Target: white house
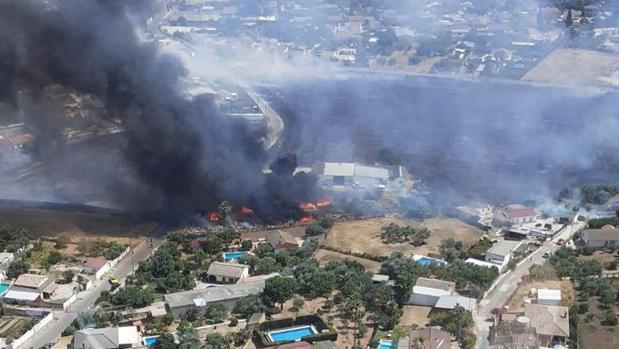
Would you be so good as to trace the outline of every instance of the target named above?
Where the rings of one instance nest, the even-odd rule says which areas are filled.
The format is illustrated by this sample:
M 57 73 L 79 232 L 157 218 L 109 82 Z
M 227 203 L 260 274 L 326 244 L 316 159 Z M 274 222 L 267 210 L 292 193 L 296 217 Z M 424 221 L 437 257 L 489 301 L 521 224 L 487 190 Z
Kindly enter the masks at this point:
M 414 287 L 408 303 L 414 305 L 430 306 L 434 307 L 439 300 L 441 296 L 452 295 L 455 291 L 455 282 L 419 277 Z
M 494 264 L 498 267 L 500 271 L 504 271 L 507 265 L 512 257 L 514 251 L 515 251 L 522 245 L 521 241 L 502 240 L 494 245 L 486 251 L 485 257 L 485 261 Z
M 0 281 L 4 280 L 6 277 L 6 271 L 8 267 L 8 266 L 14 259 L 14 254 L 12 253 L 4 252 L 0 252 Z
M 210 280 L 222 283 L 236 283 L 240 280 L 249 276 L 249 266 L 242 264 L 227 262 L 214 262 L 210 264 L 207 273 Z
M 72 344 L 72 348 L 77 349 L 106 349 L 129 348 L 140 347 L 140 337 L 137 328 L 134 326 L 126 326 L 122 327 L 116 327 L 100 328 L 96 329 L 92 328 L 83 329 L 75 332 Z
M 537 289 L 537 304 L 556 306 L 560 305 L 561 299 L 561 291 L 558 289 Z
M 515 225 L 519 224 L 530 223 L 535 221 L 537 217 L 537 213 L 535 209 L 518 204 L 513 204 L 505 207 L 502 212 L 503 217 L 510 223 Z

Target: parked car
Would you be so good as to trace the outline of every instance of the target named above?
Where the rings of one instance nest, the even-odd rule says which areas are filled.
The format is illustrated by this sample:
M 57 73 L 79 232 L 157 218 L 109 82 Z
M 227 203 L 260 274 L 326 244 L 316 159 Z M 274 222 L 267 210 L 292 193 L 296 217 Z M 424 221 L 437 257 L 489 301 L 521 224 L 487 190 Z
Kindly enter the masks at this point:
M 556 245 L 561 246 L 564 244 L 564 239 L 559 239 L 556 243 Z
M 545 258 L 549 258 L 550 256 L 551 255 L 547 252 L 545 253 L 544 253 L 542 257 Z

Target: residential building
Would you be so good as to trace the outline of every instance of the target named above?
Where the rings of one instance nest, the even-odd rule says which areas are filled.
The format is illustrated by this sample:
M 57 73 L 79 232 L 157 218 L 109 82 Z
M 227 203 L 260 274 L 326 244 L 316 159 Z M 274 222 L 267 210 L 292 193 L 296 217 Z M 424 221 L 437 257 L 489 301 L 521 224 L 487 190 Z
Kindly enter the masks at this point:
M 452 342 L 451 335 L 447 332 L 438 328 L 430 327 L 410 331 L 407 336 L 400 337 L 397 343 L 396 349 L 415 349 L 419 348 L 430 349 L 452 349 Z
M 13 283 L 12 287 L 18 287 L 31 290 L 39 293 L 50 284 L 52 280 L 48 277 L 44 275 L 32 274 L 21 274 Z
M 5 252 L 0 252 L 0 281 L 6 279 L 6 270 L 8 269 L 8 265 L 14 260 L 14 255 L 13 253 Z
M 229 262 L 212 262 L 209 267 L 207 273 L 210 280 L 220 283 L 227 283 L 231 284 L 236 283 L 240 280 L 249 276 L 249 266 L 242 264 L 235 263 Z
M 216 304 L 224 304 L 230 310 L 234 309 L 239 299 L 251 295 L 258 295 L 262 293 L 265 286 L 264 278 L 260 278 L 250 282 L 245 282 L 229 285 L 225 285 L 196 290 L 178 292 L 164 295 L 164 301 L 169 311 L 177 318 L 181 317 L 191 308 L 196 308 L 202 312 L 206 312 L 209 306 Z
M 612 247 L 619 246 L 619 228 L 611 225 L 606 225 L 599 229 L 587 229 L 582 232 L 582 241 L 588 246 L 596 248 L 608 247 Z
M 556 306 L 560 305 L 561 299 L 561 289 L 538 289 L 536 293 L 537 293 L 537 304 Z
M 494 245 L 486 251 L 485 257 L 485 261 L 497 265 L 500 271 L 506 270 L 508 264 L 514 253 L 517 249 L 521 247 L 523 243 L 520 241 L 516 241 L 502 240 Z
M 556 342 L 565 343 L 569 336 L 569 312 L 567 307 L 555 306 L 550 306 L 538 304 L 525 304 L 524 316 L 530 321 L 530 327 L 534 328 L 541 346 L 552 347 Z
M 299 241 L 293 236 L 289 233 L 281 230 L 273 230 L 266 235 L 266 240 L 273 248 L 276 253 L 300 247 Z
M 504 208 L 501 213 L 503 219 L 514 225 L 534 222 L 537 217 L 537 213 L 535 209 L 518 204 L 512 204 L 514 205 L 509 205 Z
M 478 226 L 483 227 L 489 227 L 491 226 L 494 215 L 493 207 L 492 206 L 479 203 L 472 203 L 474 204 L 459 206 L 455 208 L 454 213 L 456 217 L 469 224 Z
M 416 305 L 431 306 L 435 306 L 441 296 L 452 295 L 455 291 L 455 282 L 419 277 L 416 282 L 409 300 L 409 304 Z
M 119 327 L 97 328 L 99 329 L 90 328 L 76 331 L 71 344 L 71 349 L 119 349 L 140 347 L 140 336 L 136 327 L 134 326 L 125 326 L 123 327 Z
M 111 270 L 112 265 L 111 262 L 104 257 L 93 257 L 87 259 L 83 266 L 83 272 L 89 275 L 94 275 L 96 280 L 98 280 L 102 278 L 104 274 Z

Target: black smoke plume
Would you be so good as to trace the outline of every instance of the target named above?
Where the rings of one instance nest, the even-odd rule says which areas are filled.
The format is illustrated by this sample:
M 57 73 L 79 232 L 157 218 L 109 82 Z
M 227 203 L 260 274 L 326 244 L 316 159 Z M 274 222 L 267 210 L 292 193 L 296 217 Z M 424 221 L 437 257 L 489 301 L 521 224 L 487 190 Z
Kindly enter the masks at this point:
M 108 0 L 93 1 L 75 0 L 42 1 L 38 0 L 0 0 L 0 102 L 9 103 L 24 113 L 26 121 L 39 132 L 38 161 L 44 161 L 52 156 L 45 152 L 57 149 L 61 141 L 55 121 L 61 111 L 44 103 L 43 95 L 48 87 L 57 86 L 99 98 L 108 114 L 121 120 L 126 130 L 121 148 L 122 155 L 143 189 L 139 198 L 121 199 L 132 206 L 124 208 L 137 210 L 153 206 L 166 213 L 165 217 L 177 219 L 195 213 L 214 209 L 220 200 L 229 200 L 236 204 L 252 202 L 256 211 L 278 219 L 280 208 L 293 207 L 304 197 L 293 197 L 292 193 L 311 195 L 311 189 L 288 190 L 289 195 L 278 195 L 276 200 L 271 200 L 271 191 L 277 191 L 281 181 L 294 186 L 312 182 L 279 173 L 269 178 L 262 175 L 262 167 L 267 159 L 258 141 L 243 129 L 229 124 L 218 116 L 211 100 L 201 97 L 190 103 L 181 97 L 178 90 L 180 80 L 187 73 L 179 61 L 160 52 L 155 44 L 142 41 L 135 29 L 136 23 L 155 2 Z M 128 195 L 115 185 L 113 177 L 106 185 L 114 196 Z

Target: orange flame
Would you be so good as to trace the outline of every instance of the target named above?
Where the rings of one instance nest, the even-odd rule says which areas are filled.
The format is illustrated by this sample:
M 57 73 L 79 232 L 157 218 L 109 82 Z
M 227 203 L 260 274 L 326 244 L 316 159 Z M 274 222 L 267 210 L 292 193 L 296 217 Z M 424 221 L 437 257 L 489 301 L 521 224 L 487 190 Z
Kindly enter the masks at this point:
M 252 215 L 254 213 L 253 209 L 250 208 L 245 206 L 242 206 L 241 209 L 241 213 L 245 215 Z
M 315 220 L 315 218 L 311 216 L 304 216 L 299 219 L 300 224 L 301 223 L 307 223 L 314 222 Z
M 326 199 L 321 199 L 317 201 L 315 205 L 319 208 L 324 208 L 330 206 L 331 204 L 330 200 Z
M 212 222 L 217 222 L 219 221 L 219 217 L 217 213 L 218 212 L 209 212 L 208 215 L 208 219 Z
M 315 204 L 310 202 L 306 202 L 304 203 L 300 203 L 299 206 L 300 209 L 306 212 L 310 212 L 318 210 Z

